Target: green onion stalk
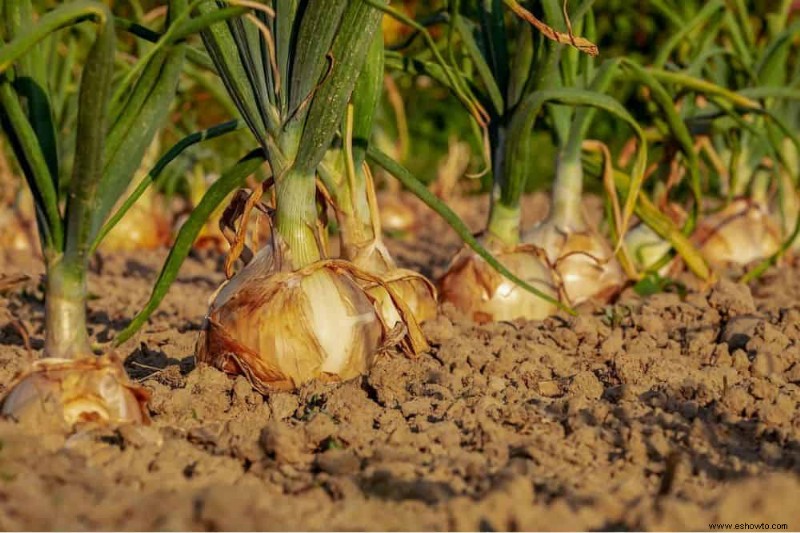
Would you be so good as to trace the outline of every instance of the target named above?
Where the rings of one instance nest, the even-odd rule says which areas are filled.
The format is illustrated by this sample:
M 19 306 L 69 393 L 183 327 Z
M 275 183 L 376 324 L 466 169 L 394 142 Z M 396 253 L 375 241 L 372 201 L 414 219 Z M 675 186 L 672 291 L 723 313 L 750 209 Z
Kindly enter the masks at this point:
M 244 374 L 260 392 L 294 388 L 312 379 L 336 381 L 353 378 L 367 371 L 378 351 L 395 346 L 415 354 L 428 347 L 412 312 L 395 289 L 378 275 L 344 259 L 329 259 L 321 213 L 325 208 L 317 204 L 320 177 L 326 177 L 326 157 L 338 133 L 351 144 L 351 132 L 340 133 L 340 127 L 362 71 L 380 71 L 373 45 L 381 20 L 381 11 L 364 0 L 335 0 L 328 2 L 268 2 L 241 17 L 213 25 L 202 33 L 204 44 L 228 92 L 259 146 L 251 158 L 255 166 L 242 167 L 242 173 L 257 167 L 259 160 L 267 162 L 272 178 L 249 197 L 245 210 L 256 205 L 268 184 L 275 184 L 272 239 L 216 293 L 197 343 L 197 358 L 232 374 Z M 382 314 L 377 289 L 384 293 L 396 311 L 395 322 Z M 216 1 L 201 2 L 200 13 L 211 14 L 223 8 Z M 342 200 L 345 188 L 334 180 L 329 182 L 331 196 Z M 352 150 L 348 150 L 347 165 L 357 178 Z M 360 217 L 366 212 L 362 204 L 347 217 Z M 353 186 L 348 194 L 364 190 L 364 186 Z M 359 124 L 364 117 L 350 119 Z
M 111 422 L 140 422 L 146 419 L 143 391 L 128 380 L 119 360 L 111 353 L 95 358 L 87 330 L 87 273 L 89 258 L 105 233 L 101 230 L 120 196 L 124 194 L 167 112 L 176 88 L 184 56 L 184 45 L 171 45 L 165 38 L 129 70 L 120 82 L 115 79 L 116 34 L 114 18 L 104 3 L 87 0 L 73 1 L 37 17 L 29 0 L 0 0 L 3 25 L 3 43 L 0 49 L 0 105 L 3 129 L 34 199 L 38 232 L 45 263 L 45 330 L 44 357 L 12 385 L 3 402 L 3 413 L 42 424 L 46 421 L 69 425 L 88 420 Z M 53 110 L 63 96 L 61 87 L 48 84 L 47 39 L 59 39 L 59 29 L 94 23 L 94 38 L 83 65 L 78 96 L 72 165 L 63 165 Z M 179 23 L 187 7 L 184 0 L 170 0 L 168 28 Z

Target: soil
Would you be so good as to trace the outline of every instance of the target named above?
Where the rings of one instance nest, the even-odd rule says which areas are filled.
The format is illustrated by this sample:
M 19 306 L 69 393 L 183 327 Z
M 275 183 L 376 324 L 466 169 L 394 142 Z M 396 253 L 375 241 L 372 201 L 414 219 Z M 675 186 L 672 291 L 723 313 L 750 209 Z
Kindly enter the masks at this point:
M 150 427 L 82 431 L 70 436 L 44 433 L 8 420 L 0 421 L 0 529 L 247 530 L 466 530 L 709 529 L 710 522 L 787 524 L 790 530 L 800 528 L 800 321 L 800 267 L 784 264 L 747 288 L 725 280 L 705 290 L 660 293 L 642 299 L 628 289 L 614 305 L 585 307 L 578 316 L 475 325 L 448 307 L 423 327 L 434 348 L 415 360 L 392 354 L 380 359 L 368 376 L 342 384 L 311 384 L 294 393 L 257 395 L 243 377 L 231 378 L 209 367 L 195 367 L 192 353 L 209 297 L 222 279 L 221 258 L 207 253 L 190 257 L 163 305 L 138 335 L 119 350 L 131 376 L 152 391 Z M 144 303 L 166 252 L 103 255 L 90 279 L 90 322 L 94 341 L 105 344 Z M 32 281 L 0 296 L 0 393 L 43 345 L 41 266 L 31 259 L 0 253 L 0 274 L 30 274 Z M 402 264 L 436 277 L 459 246 L 456 236 L 432 216 L 422 212 L 420 237 L 413 241 L 392 238 L 388 244 Z M 485 212 L 485 200 L 474 199 L 455 206 L 476 229 Z M 530 197 L 531 213 L 542 213 L 543 199 Z M 30 352 L 19 328 L 28 331 Z

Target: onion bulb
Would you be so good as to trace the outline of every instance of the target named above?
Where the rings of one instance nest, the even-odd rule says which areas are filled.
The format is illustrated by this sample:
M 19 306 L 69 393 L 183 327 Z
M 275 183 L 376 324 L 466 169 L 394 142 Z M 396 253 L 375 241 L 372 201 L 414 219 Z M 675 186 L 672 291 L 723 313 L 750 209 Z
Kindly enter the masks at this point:
M 162 204 L 163 198 L 152 188 L 148 188 L 103 239 L 99 247 L 101 251 L 131 251 L 160 248 L 168 245 L 171 237 L 171 220 Z M 153 168 L 158 160 L 161 149 L 161 135 L 156 135 L 145 152 L 140 166 L 132 180 L 128 192 L 122 198 L 127 197 L 136 185 L 146 178 L 147 170 Z
M 396 44 L 411 34 L 413 29 L 390 15 L 385 14 L 382 19 L 382 32 L 385 45 L 391 45 Z M 406 0 L 396 7 L 400 12 L 414 19 L 415 7 L 416 2 Z
M 149 421 L 146 409 L 148 394 L 146 390 L 132 383 L 117 359 L 110 356 L 70 359 L 46 358 L 34 362 L 31 368 L 15 380 L 2 402 L 2 414 L 38 428 L 71 427 L 76 424 L 89 422 L 109 424 L 140 423 Z
M 778 250 L 781 244 L 781 230 L 764 207 L 757 203 L 746 199 L 737 199 L 721 210 L 706 217 L 700 221 L 693 237 L 703 255 L 709 263 L 719 266 L 726 265 L 744 265 L 767 258 Z
M 220 228 L 220 220 L 226 206 L 230 201 L 233 194 L 232 192 L 211 214 L 201 228 L 193 244 L 193 248 L 201 250 L 212 250 L 223 254 L 230 247 Z M 200 202 L 212 183 L 219 179 L 219 175 L 215 173 L 206 173 L 201 165 L 196 165 L 192 173 L 187 177 L 189 184 L 188 205 L 176 219 L 174 226 L 176 234 L 188 219 L 191 212 Z
M 542 319 L 555 313 L 556 305 L 533 294 L 504 277 L 466 245 L 457 253 L 439 284 L 441 301 L 450 303 L 478 323 L 508 320 L 520 318 L 531 319 Z M 489 249 L 497 260 L 518 277 L 548 295 L 557 298 L 557 292 L 549 267 L 533 246 L 523 245 L 505 249 L 489 243 Z
M 372 282 L 364 284 L 364 288 L 374 300 L 383 320 L 390 329 L 395 327 L 402 322 L 406 322 L 396 304 L 395 299 L 387 290 L 387 286 L 392 289 L 397 297 L 403 300 L 408 307 L 416 322 L 420 324 L 435 317 L 437 313 L 437 294 L 434 286 L 427 278 L 416 272 L 406 269 L 396 268 L 380 276 L 381 283 Z
M 374 357 L 387 343 L 389 329 L 382 319 L 372 298 L 356 280 L 356 275 L 377 283 L 378 279 L 361 273 L 343 261 L 323 260 L 292 272 L 281 267 L 292 262 L 281 260 L 271 247 L 264 247 L 253 260 L 220 289 L 214 298 L 197 344 L 197 359 L 232 374 L 244 374 L 262 394 L 272 390 L 288 390 L 314 379 L 333 381 L 348 380 L 366 372 L 371 365 Z M 422 343 L 418 328 L 408 333 Z M 400 302 L 402 318 L 408 319 L 407 308 Z M 416 323 L 412 322 L 407 329 L 417 328 Z
M 103 239 L 98 249 L 106 252 L 117 251 L 129 251 L 157 249 L 168 245 L 171 236 L 170 223 L 168 217 L 160 203 L 160 198 L 148 190 L 127 212 Z
M 637 270 L 641 271 L 645 271 L 654 265 L 668 253 L 671 249 L 672 245 L 653 231 L 650 227 L 645 224 L 640 222 L 628 230 L 624 238 L 625 245 L 630 254 L 633 263 Z M 667 263 L 659 270 L 659 274 L 663 276 L 669 272 L 671 262 Z
M 12 208 L 0 210 L 0 249 L 17 252 L 31 253 L 39 245 L 35 245 L 27 226 Z
M 392 193 L 386 192 L 378 194 L 378 199 L 380 218 L 380 225 L 385 231 L 401 233 L 410 232 L 415 228 L 417 221 L 416 213 L 407 203 L 403 202 L 398 193 Z
M 17 252 L 34 253 L 41 256 L 41 248 L 36 235 L 36 227 L 33 198 L 29 188 L 23 187 L 17 192 L 12 194 L 13 199 L 8 206 L 0 206 L 0 249 Z
M 536 246 L 543 250 L 554 271 L 555 277 L 559 281 L 565 297 L 570 304 L 576 305 L 594 298 L 604 303 L 621 290 L 625 280 L 623 271 L 606 240 L 601 236 L 587 229 L 563 227 L 546 220 L 525 234 L 522 241 Z

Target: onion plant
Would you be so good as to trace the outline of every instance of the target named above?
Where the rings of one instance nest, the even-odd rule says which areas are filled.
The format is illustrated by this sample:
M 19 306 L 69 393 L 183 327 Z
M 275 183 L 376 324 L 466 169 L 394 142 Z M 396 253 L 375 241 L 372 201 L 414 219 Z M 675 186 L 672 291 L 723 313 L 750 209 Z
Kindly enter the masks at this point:
M 382 13 L 361 0 L 340 0 L 333 2 L 279 2 L 262 4 L 247 16 L 211 26 L 203 35 L 205 45 L 236 107 L 260 146 L 259 152 L 268 165 L 272 177 L 246 199 L 238 232 L 242 236 L 248 211 L 257 205 L 267 184 L 274 185 L 275 203 L 271 218 L 274 225 L 271 243 L 260 250 L 246 266 L 221 287 L 214 299 L 197 346 L 197 358 L 229 372 L 245 374 L 260 391 L 294 387 L 313 378 L 348 379 L 364 372 L 382 347 L 399 343 L 415 354 L 427 346 L 412 312 L 392 287 L 377 276 L 347 261 L 327 259 L 326 236 L 318 212 L 318 171 L 339 129 L 366 61 L 381 61 L 374 51 Z M 376 304 L 377 297 L 368 289 L 377 286 L 384 290 L 398 314 L 398 324 L 387 322 Z M 350 177 L 357 176 L 352 147 L 352 133 L 348 133 L 344 151 Z M 374 100 L 374 76 L 365 73 L 365 101 Z M 223 7 L 219 2 L 207 1 L 200 4 L 200 13 L 212 13 Z M 356 123 L 370 123 L 370 104 L 366 102 Z M 233 251 L 241 250 L 241 244 L 234 244 Z
M 141 406 L 145 395 L 128 381 L 118 360 L 111 354 L 95 359 L 89 339 L 86 320 L 87 270 L 90 256 L 111 227 L 106 225 L 119 198 L 123 195 L 168 112 L 184 60 L 184 46 L 176 42 L 179 33 L 186 36 L 188 7 L 184 0 L 170 0 L 166 36 L 123 73 L 116 69 L 117 38 L 114 18 L 105 3 L 88 0 L 71 1 L 37 17 L 30 0 L 0 0 L 3 25 L 0 52 L 0 118 L 18 164 L 33 195 L 38 232 L 46 268 L 44 357 L 11 388 L 3 403 L 3 413 L 38 419 L 52 415 L 68 425 L 81 420 L 140 421 L 147 417 Z M 47 43 L 60 38 L 62 29 L 94 25 L 94 39 L 83 62 L 77 101 L 74 150 L 66 155 L 58 148 L 61 141 L 54 125 L 62 91 L 48 81 Z
M 588 56 L 578 57 L 579 53 L 597 53 L 590 40 L 551 28 L 555 21 L 566 25 L 568 20 L 581 21 L 592 2 L 583 2 L 564 20 L 561 3 L 554 1 L 544 1 L 546 25 L 516 2 L 450 2 L 451 29 L 447 44 L 452 66 L 444 71 L 435 64 L 419 57 L 388 56 L 390 66 L 409 72 L 428 74 L 451 89 L 486 129 L 488 162 L 495 182 L 488 223 L 482 239 L 507 267 L 541 290 L 537 298 L 499 277 L 476 255 L 464 248 L 455 258 L 441 282 L 442 299 L 453 303 L 477 321 L 503 320 L 521 317 L 542 318 L 554 312 L 559 300 L 570 303 L 570 290 L 564 291 L 566 281 L 573 282 L 574 274 L 559 275 L 559 266 L 564 266 L 559 249 L 550 255 L 540 247 L 521 242 L 521 197 L 529 176 L 529 162 L 536 154 L 532 136 L 538 118 L 547 110 L 556 124 L 561 152 L 552 224 L 567 224 L 571 231 L 583 229 L 583 220 L 579 212 L 582 176 L 580 156 L 587 127 L 595 109 L 603 110 L 630 125 L 640 142 L 624 209 L 617 221 L 620 233 L 632 215 L 645 166 L 646 142 L 637 124 L 620 103 L 602 92 L 613 76 L 618 64 L 611 61 L 596 70 Z M 611 250 L 606 247 L 600 255 L 595 248 L 574 251 L 573 255 L 582 254 L 593 262 L 592 269 L 602 272 L 611 258 Z M 505 5 L 519 15 L 511 28 L 505 23 Z M 576 50 L 564 50 L 561 43 L 575 46 Z M 587 293 L 595 294 L 603 291 L 593 286 Z M 615 282 L 619 283 L 621 277 L 617 271 Z M 401 14 L 393 12 L 393 16 L 403 19 Z
M 618 292 L 625 281 L 624 273 L 609 244 L 603 236 L 588 225 L 583 213 L 582 200 L 584 172 L 581 154 L 588 147 L 604 148 L 598 144 L 587 143 L 586 137 L 597 107 L 548 106 L 555 137 L 557 149 L 556 173 L 553 185 L 549 217 L 524 234 L 523 240 L 535 245 L 544 251 L 551 266 L 561 284 L 563 295 L 570 303 L 577 304 L 591 298 L 606 300 Z M 597 103 L 612 84 L 620 63 L 613 60 L 606 61 L 598 68 L 590 55 L 578 56 L 574 50 L 549 45 L 546 54 L 561 55 L 556 59 L 549 58 L 543 63 L 551 70 L 543 84 L 549 89 L 568 88 L 584 89 L 596 93 Z M 590 39 L 594 39 L 594 18 L 588 2 L 580 7 L 587 10 L 583 15 L 578 11 L 573 17 L 574 26 Z M 618 114 L 618 106 L 613 112 L 633 126 L 633 130 L 643 139 L 641 132 L 628 114 Z M 544 3 L 545 8 L 550 10 L 548 19 L 554 19 L 553 4 Z M 643 172 L 643 159 L 639 159 L 637 172 Z M 608 190 L 613 200 L 615 194 L 613 184 Z M 639 155 L 646 154 L 646 145 L 639 150 Z

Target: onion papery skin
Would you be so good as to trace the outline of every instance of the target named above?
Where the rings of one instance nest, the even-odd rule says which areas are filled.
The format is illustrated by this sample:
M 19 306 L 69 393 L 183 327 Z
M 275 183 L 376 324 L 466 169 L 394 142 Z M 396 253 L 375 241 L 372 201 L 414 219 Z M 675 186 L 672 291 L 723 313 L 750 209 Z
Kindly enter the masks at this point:
M 382 281 L 392 289 L 400 299 L 404 301 L 413 315 L 418 325 L 437 316 L 438 309 L 436 288 L 424 276 L 411 270 L 396 268 L 391 271 L 381 275 Z M 388 328 L 392 329 L 399 323 L 404 321 L 394 302 L 386 289 L 380 285 L 373 283 L 365 287 L 366 291 L 374 300 L 383 320 Z
M 438 311 L 436 288 L 426 277 L 414 271 L 397 267 L 391 255 L 382 240 L 377 239 L 362 247 L 350 247 L 346 249 L 346 256 L 350 257 L 356 267 L 377 276 L 397 294 L 405 303 L 414 316 L 416 322 L 420 324 L 435 317 Z M 361 284 L 374 299 L 385 323 L 391 330 L 402 318 L 386 288 L 375 283 Z
M 781 244 L 781 230 L 764 207 L 747 199 L 737 199 L 721 210 L 703 218 L 699 223 L 693 235 L 693 239 L 703 255 L 710 264 L 719 267 L 734 265 L 743 266 L 767 258 L 777 251 Z
M 551 222 L 546 221 L 534 227 L 523 236 L 523 241 L 541 248 L 555 271 L 557 281 L 561 283 L 561 288 L 566 299 L 572 306 L 590 300 L 606 303 L 622 290 L 626 278 L 622 269 L 607 241 L 600 235 L 586 229 L 561 228 Z
M 465 246 L 454 257 L 447 271 L 439 282 L 440 301 L 450 303 L 477 323 L 523 319 L 539 320 L 554 314 L 557 310 L 556 305 L 543 299 L 508 280 L 471 249 Z M 557 291 L 551 272 L 546 263 L 534 247 L 523 245 L 504 250 L 490 245 L 489 250 L 498 261 L 519 278 L 557 300 Z
M 145 389 L 131 382 L 118 358 L 110 356 L 87 356 L 74 359 L 44 358 L 33 363 L 32 367 L 15 380 L 2 402 L 2 414 L 18 420 L 24 424 L 41 429 L 63 428 L 68 429 L 80 423 L 95 423 L 112 425 L 149 423 L 146 405 L 150 395 Z
M 231 374 L 244 374 L 257 391 L 265 393 L 275 390 L 290 390 L 312 380 L 343 381 L 359 376 L 369 369 L 375 355 L 382 346 L 385 328 L 372 301 L 358 283 L 347 273 L 321 262 L 296 271 L 283 271 L 269 248 L 263 248 L 255 259 L 221 288 L 213 302 L 197 344 L 197 360 Z

